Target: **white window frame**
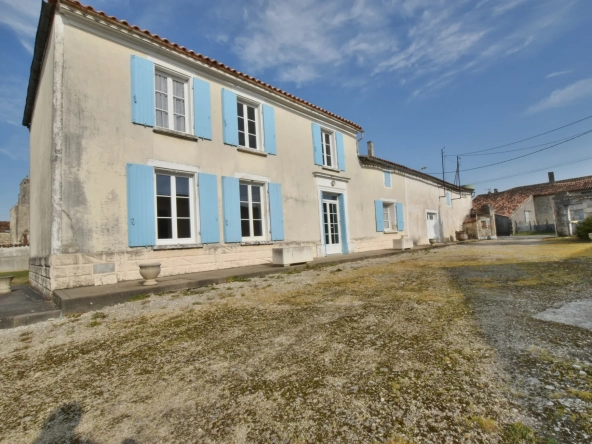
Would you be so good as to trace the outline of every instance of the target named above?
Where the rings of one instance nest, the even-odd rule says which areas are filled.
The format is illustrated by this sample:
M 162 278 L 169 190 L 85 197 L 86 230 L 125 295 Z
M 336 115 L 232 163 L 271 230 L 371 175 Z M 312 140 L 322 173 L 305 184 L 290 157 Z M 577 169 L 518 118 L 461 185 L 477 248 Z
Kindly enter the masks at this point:
M 155 106 L 154 110 L 155 116 L 155 128 L 183 133 L 192 134 L 193 132 L 193 121 L 190 110 L 192 109 L 191 102 L 191 97 L 190 78 L 157 65 L 155 69 L 154 82 L 156 82 L 156 76 L 159 75 L 167 78 L 168 127 L 162 127 L 157 125 L 156 112 L 157 111 L 156 104 L 156 86 L 155 89 Z M 183 131 L 175 129 L 174 96 L 173 80 L 183 83 L 184 87 L 185 123 L 185 130 Z
M 398 224 L 396 208 L 396 201 L 391 200 L 387 199 L 382 199 L 383 205 L 383 222 L 387 222 L 385 221 L 384 216 L 385 209 L 387 209 L 389 217 L 389 223 L 390 227 L 387 228 L 386 223 L 384 226 L 384 233 L 393 233 L 398 232 Z
M 445 191 L 445 200 L 447 208 L 452 206 L 452 199 L 451 192 L 449 191 Z
M 193 172 L 189 172 L 159 168 L 154 168 L 154 194 L 156 233 L 156 245 L 169 245 L 196 244 L 198 237 L 197 210 L 196 181 L 196 174 Z M 189 238 L 177 238 L 177 228 L 176 223 L 177 219 L 176 208 L 176 181 L 171 181 L 171 203 L 173 204 L 171 208 L 171 215 L 173 234 L 172 239 L 158 239 L 158 221 L 157 180 L 156 175 L 165 175 L 175 177 L 184 177 L 189 179 L 189 193 L 190 215 L 190 227 L 192 236 Z
M 569 220 L 574 222 L 578 222 L 583 221 L 587 218 L 582 205 L 577 205 L 569 208 Z M 579 219 L 575 219 L 574 216 L 574 212 L 576 211 L 581 212 L 583 218 Z
M 336 153 L 336 149 L 335 132 L 326 128 L 322 127 L 321 130 L 321 150 L 323 161 L 323 167 L 338 171 L 338 165 Z M 330 144 L 329 149 L 329 154 L 332 162 L 332 166 L 327 164 L 327 155 L 325 147 L 325 135 L 328 135 Z
M 248 195 L 249 199 L 249 211 L 250 233 L 254 234 L 253 226 L 251 194 L 250 190 L 252 186 L 258 186 L 261 190 L 261 206 L 262 236 L 242 236 L 242 215 L 239 210 L 241 225 L 241 230 L 242 242 L 264 242 L 268 240 L 269 224 L 268 197 L 268 184 L 269 183 L 245 179 L 239 179 L 239 205 L 242 201 L 240 199 L 240 186 L 245 185 L 249 186 L 249 191 Z
M 530 212 L 529 210 L 525 210 L 524 214 L 525 216 L 525 223 L 529 223 L 531 222 L 530 219 Z
M 246 106 L 249 106 L 255 109 L 255 118 L 256 140 L 256 148 L 244 145 L 240 145 L 240 139 L 239 142 L 238 147 L 245 149 L 260 151 L 264 151 L 264 145 L 262 108 L 262 104 L 242 96 L 237 96 L 237 105 L 241 105 L 244 106 L 243 111 L 243 117 L 246 123 L 247 121 Z M 247 123 L 245 127 L 245 143 L 248 143 L 248 132 L 246 132 L 248 125 Z M 239 134 L 238 123 L 238 109 L 237 112 L 237 139 Z

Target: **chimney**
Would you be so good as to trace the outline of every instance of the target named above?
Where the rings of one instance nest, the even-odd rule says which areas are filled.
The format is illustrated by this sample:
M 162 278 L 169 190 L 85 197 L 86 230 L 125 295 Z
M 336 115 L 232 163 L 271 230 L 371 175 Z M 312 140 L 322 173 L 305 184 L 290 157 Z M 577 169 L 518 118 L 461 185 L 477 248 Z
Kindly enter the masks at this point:
M 554 176 L 554 172 L 548 172 L 548 176 L 549 182 L 550 184 L 554 184 L 555 180 Z
M 494 188 L 494 193 L 498 193 L 498 189 L 496 188 Z
M 368 156 L 370 157 L 374 157 L 374 148 L 373 141 L 368 141 L 367 144 L 368 152 Z

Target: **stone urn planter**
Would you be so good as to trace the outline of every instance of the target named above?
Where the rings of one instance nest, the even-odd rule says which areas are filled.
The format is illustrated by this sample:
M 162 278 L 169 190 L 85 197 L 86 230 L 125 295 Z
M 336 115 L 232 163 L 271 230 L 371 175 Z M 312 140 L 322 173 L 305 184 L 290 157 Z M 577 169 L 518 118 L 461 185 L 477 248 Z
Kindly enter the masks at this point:
M 160 273 L 161 269 L 161 263 L 147 263 L 145 264 L 140 264 L 139 267 L 141 276 L 146 280 L 142 285 L 148 286 L 155 285 L 158 283 L 156 279 Z
M 431 238 L 430 240 L 429 238 L 429 242 L 432 246 L 433 245 L 437 243 L 437 239 L 433 238 Z
M 459 241 L 464 241 L 468 240 L 468 235 L 466 232 L 462 231 L 457 231 L 456 234 L 456 239 Z
M 11 283 L 14 277 L 15 276 L 3 276 L 5 277 L 0 277 L 0 294 L 6 294 L 11 293 Z

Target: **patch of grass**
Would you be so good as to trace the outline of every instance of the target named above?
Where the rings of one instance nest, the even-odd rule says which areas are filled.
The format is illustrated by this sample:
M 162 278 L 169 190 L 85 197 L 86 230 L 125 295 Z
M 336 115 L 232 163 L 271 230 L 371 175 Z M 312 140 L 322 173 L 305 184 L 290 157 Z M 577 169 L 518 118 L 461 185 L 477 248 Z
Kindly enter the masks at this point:
M 492 419 L 478 416 L 473 417 L 469 417 L 470 421 L 474 423 L 480 427 L 484 432 L 491 433 L 497 431 L 498 425 L 496 421 Z
M 91 321 L 88 325 L 88 327 L 96 327 L 102 325 L 98 320 L 95 320 Z
M 9 272 L 4 272 L 0 273 L 0 277 L 10 276 L 14 276 L 14 279 L 12 281 L 12 285 L 24 285 L 29 283 L 29 272 L 30 271 L 26 270 L 25 271 Z
M 536 434 L 533 429 L 519 422 L 515 422 L 517 423 L 510 424 L 506 426 L 503 435 L 503 442 L 507 444 L 518 444 L 535 443 L 537 442 L 537 438 Z
M 130 298 L 130 302 L 141 301 L 149 298 L 151 296 L 148 294 L 142 294 L 138 295 L 135 295 Z
M 342 268 L 338 268 L 336 269 L 331 271 L 330 273 L 335 273 L 342 272 L 343 270 Z
M 230 276 L 232 277 L 228 277 L 226 281 L 227 283 L 238 282 L 250 282 L 251 280 L 250 278 L 246 278 L 235 276 Z
M 580 399 L 587 402 L 591 402 L 592 404 L 592 392 L 579 390 L 570 388 L 568 390 L 571 395 L 575 396 Z
M 104 313 L 99 311 L 92 314 L 91 319 L 91 320 L 95 320 L 104 319 L 108 316 Z
M 81 312 L 77 313 L 68 313 L 66 316 L 66 318 L 71 320 L 74 319 L 80 318 L 80 315 L 81 317 L 83 313 Z

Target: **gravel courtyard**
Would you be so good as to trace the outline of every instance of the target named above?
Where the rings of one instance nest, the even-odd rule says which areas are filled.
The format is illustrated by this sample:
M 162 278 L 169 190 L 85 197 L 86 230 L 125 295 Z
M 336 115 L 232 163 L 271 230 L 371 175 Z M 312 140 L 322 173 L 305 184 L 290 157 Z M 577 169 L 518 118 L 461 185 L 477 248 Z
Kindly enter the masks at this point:
M 94 312 L 0 332 L 0 441 L 10 443 L 151 443 L 174 442 L 371 443 L 478 442 L 587 443 L 592 441 L 592 331 L 586 327 L 585 311 L 592 300 L 592 244 L 551 239 L 485 242 L 418 251 L 389 258 L 306 269 L 183 292 L 137 297 L 128 303 Z

